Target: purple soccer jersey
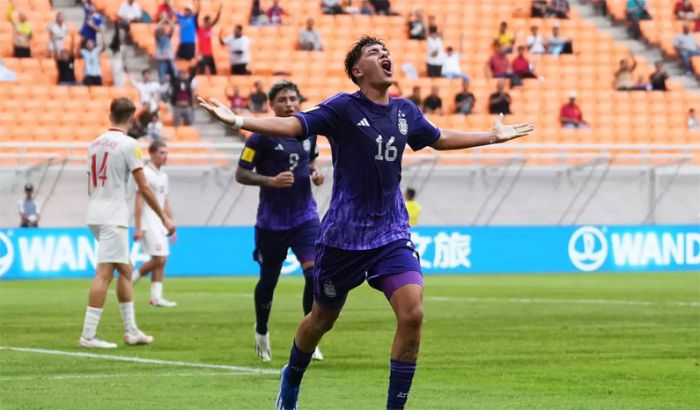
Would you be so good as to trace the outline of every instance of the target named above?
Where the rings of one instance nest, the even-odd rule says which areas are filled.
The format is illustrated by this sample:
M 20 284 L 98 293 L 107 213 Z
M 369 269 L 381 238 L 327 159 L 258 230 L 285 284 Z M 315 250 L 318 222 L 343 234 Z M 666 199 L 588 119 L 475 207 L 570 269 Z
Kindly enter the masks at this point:
M 440 136 L 440 130 L 429 122 L 412 102 L 404 98 L 391 99 L 388 105 L 377 104 L 371 101 L 361 92 L 351 94 L 341 93 L 306 111 L 294 115 L 301 120 L 303 131 L 301 138 L 317 134 L 326 135 L 330 142 L 334 168 L 334 181 L 330 206 L 322 222 L 320 242 L 326 245 L 347 250 L 363 250 L 376 248 L 400 239 L 410 239 L 408 217 L 400 187 L 402 154 L 407 143 L 415 151 L 435 143 Z
M 294 184 L 288 188 L 282 188 L 260 187 L 259 204 L 257 214 L 256 227 L 276 231 L 287 230 L 313 219 L 318 219 L 317 207 L 311 191 L 310 170 L 310 164 L 318 155 L 316 144 L 316 136 L 312 135 L 300 141 L 292 139 L 254 134 L 247 140 L 239 161 L 239 166 L 248 169 L 255 169 L 258 174 L 269 176 L 274 176 L 285 171 L 292 171 L 294 175 Z

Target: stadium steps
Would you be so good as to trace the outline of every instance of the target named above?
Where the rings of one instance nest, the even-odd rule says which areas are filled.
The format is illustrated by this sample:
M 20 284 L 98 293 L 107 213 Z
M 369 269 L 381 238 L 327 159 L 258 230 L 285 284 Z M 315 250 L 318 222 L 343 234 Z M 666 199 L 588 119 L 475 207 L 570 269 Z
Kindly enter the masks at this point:
M 590 1 L 576 0 L 571 3 L 572 8 L 576 9 L 581 17 L 594 23 L 600 31 L 610 34 L 615 41 L 626 46 L 638 57 L 644 57 L 650 64 L 661 59 L 665 62 L 664 66 L 670 76 L 670 80 L 675 81 L 683 86 L 684 89 L 700 94 L 700 84 L 693 79 L 685 76 L 684 72 L 678 63 L 674 60 L 668 59 L 659 48 L 650 45 L 641 40 L 637 40 L 630 38 L 624 24 L 615 22 L 611 17 L 605 17 L 596 13 L 593 6 Z

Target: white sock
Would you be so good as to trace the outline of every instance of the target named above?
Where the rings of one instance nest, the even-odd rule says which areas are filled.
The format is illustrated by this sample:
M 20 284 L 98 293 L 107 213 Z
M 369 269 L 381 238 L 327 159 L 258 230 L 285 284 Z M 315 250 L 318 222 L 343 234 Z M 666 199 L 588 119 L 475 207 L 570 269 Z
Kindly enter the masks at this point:
M 132 271 L 132 283 L 135 283 L 140 279 L 141 275 L 139 268 Z
M 133 301 L 129 302 L 125 302 L 119 303 L 121 316 L 124 326 L 125 333 L 136 333 L 138 330 L 135 320 L 134 306 Z
M 86 310 L 83 329 L 82 333 L 82 337 L 86 339 L 92 339 L 96 336 L 96 332 L 100 319 L 103 309 L 88 306 Z
M 163 286 L 162 282 L 151 282 L 151 300 L 153 300 L 157 301 L 161 299 L 162 299 L 163 287 Z

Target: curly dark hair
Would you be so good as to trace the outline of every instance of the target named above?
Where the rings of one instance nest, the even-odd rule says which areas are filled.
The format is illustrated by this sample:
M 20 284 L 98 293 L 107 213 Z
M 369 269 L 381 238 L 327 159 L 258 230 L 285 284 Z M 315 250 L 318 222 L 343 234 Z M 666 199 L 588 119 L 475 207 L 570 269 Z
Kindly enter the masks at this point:
M 288 89 L 293 90 L 301 99 L 301 94 L 299 89 L 297 85 L 291 81 L 285 80 L 280 80 L 273 85 L 270 89 L 268 93 L 268 98 L 270 102 L 274 101 L 275 97 L 281 92 Z
M 352 70 L 359 60 L 362 54 L 362 50 L 366 47 L 374 45 L 379 45 L 383 47 L 386 47 L 384 42 L 380 39 L 375 37 L 368 36 L 364 36 L 354 44 L 352 49 L 347 53 L 345 60 L 345 69 L 346 73 L 353 83 L 357 84 L 357 78 L 352 74 Z

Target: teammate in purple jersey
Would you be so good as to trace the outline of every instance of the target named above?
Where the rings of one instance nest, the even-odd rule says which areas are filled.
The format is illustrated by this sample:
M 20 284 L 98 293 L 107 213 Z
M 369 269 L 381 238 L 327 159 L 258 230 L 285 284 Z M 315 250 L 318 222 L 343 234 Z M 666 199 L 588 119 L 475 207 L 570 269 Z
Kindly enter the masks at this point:
M 361 90 L 353 94 L 340 94 L 303 113 L 287 118 L 244 118 L 236 115 L 223 104 L 215 100 L 200 99 L 200 104 L 215 118 L 227 125 L 255 132 L 292 138 L 302 138 L 315 133 L 326 135 L 331 143 L 334 167 L 334 183 L 330 210 L 323 219 L 314 272 L 314 302 L 311 313 L 304 318 L 297 330 L 288 364 L 283 368 L 277 403 L 277 409 L 295 409 L 302 377 L 311 359 L 312 353 L 324 334 L 330 330 L 338 317 L 349 291 L 364 281 L 383 292 L 394 310 L 398 322 L 391 353 L 387 409 L 404 409 L 415 372 L 421 336 L 423 313 L 423 284 L 418 257 L 410 240 L 407 214 L 400 190 L 401 159 L 406 143 L 416 150 L 429 146 L 438 150 L 461 149 L 503 142 L 530 134 L 535 129 L 531 124 L 502 125 L 502 116 L 498 117 L 492 130 L 483 132 L 466 132 L 438 129 L 427 120 L 413 103 L 405 99 L 389 97 L 388 90 L 394 82 L 392 60 L 383 42 L 371 37 L 362 37 L 345 57 L 346 73 Z
M 260 277 L 255 289 L 254 298 L 256 319 L 255 332 L 256 353 L 263 362 L 269 362 L 272 358 L 268 325 L 274 290 L 290 247 L 301 264 L 305 279 L 302 307 L 305 315 L 311 311 L 313 299 L 312 271 L 314 267 L 315 243 L 318 238 L 320 225 L 315 201 L 311 189 L 311 180 L 317 186 L 323 184 L 324 176 L 315 166 L 314 161 L 318 154 L 315 134 L 301 140 L 262 135 L 255 133 L 246 142 L 236 173 L 236 179 L 240 184 L 260 186 L 260 192 L 255 233 L 255 250 L 253 256 L 260 266 Z M 300 95 L 297 85 L 288 81 L 279 81 L 272 86 L 268 94 L 270 105 L 277 117 L 289 117 L 298 112 L 300 107 Z M 317 346 L 312 358 L 318 360 L 324 359 Z

